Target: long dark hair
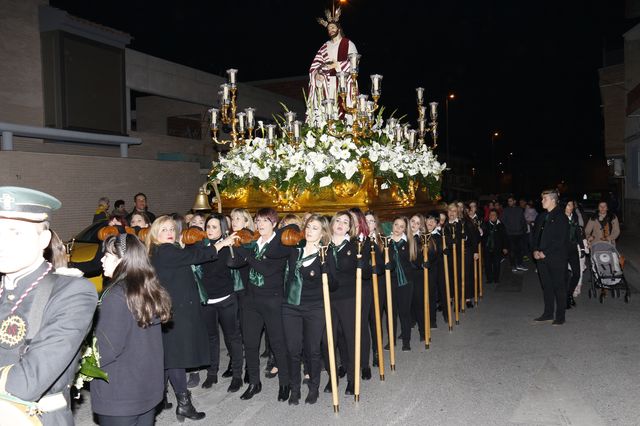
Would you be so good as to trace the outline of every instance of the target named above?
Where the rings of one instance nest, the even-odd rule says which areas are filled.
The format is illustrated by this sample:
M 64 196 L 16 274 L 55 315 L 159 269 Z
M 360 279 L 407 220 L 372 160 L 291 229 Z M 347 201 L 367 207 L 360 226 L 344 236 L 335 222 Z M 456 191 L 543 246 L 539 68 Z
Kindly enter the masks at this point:
M 121 261 L 115 269 L 113 274 L 112 283 L 123 283 L 127 305 L 140 327 L 145 328 L 150 326 L 157 317 L 163 324 L 171 318 L 171 299 L 167 291 L 162 287 L 150 262 L 144 245 L 135 235 L 127 234 L 121 234 L 117 236 L 112 236 L 105 240 L 103 244 L 104 252 L 117 256 Z

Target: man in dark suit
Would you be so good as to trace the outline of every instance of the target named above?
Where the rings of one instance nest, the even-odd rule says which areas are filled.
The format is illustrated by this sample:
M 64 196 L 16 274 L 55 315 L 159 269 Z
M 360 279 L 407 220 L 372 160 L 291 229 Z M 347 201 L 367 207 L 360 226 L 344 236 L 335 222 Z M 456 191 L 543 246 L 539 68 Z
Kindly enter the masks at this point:
M 64 275 L 63 269 L 56 270 L 43 256 L 44 249 L 56 250 L 50 246 L 49 216 L 52 211 L 59 208 L 62 203 L 48 194 L 26 188 L 2 186 L 0 190 L 0 273 L 2 277 L 0 288 L 0 414 L 5 422 L 12 408 L 6 405 L 6 400 L 19 401 L 22 406 L 32 408 L 30 415 L 37 415 L 44 425 L 73 425 L 73 418 L 70 406 L 70 386 L 75 376 L 80 347 L 89 329 L 97 303 L 97 295 L 94 287 L 89 281 L 78 276 Z M 4 424 L 22 424 L 12 420 Z
M 533 255 L 537 263 L 537 268 L 543 291 L 544 299 L 544 313 L 533 321 L 537 323 L 552 322 L 553 325 L 562 325 L 565 321 L 566 297 L 567 292 L 566 285 L 566 276 L 568 259 L 569 233 L 569 225 L 568 220 L 562 209 L 558 205 L 559 193 L 555 190 L 544 190 L 542 194 L 542 206 L 545 211 L 538 216 L 534 230 L 534 240 Z M 555 320 L 554 317 L 554 302 L 555 304 Z

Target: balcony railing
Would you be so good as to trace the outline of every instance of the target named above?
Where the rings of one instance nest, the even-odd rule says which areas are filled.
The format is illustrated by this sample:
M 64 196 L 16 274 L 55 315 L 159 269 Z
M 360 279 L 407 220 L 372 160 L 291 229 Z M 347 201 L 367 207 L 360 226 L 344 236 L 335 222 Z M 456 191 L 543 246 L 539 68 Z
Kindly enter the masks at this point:
M 83 144 L 103 145 L 120 146 L 120 155 L 123 159 L 128 157 L 128 149 L 129 145 L 139 145 L 143 143 L 140 138 L 85 132 L 22 125 L 0 122 L 0 131 L 2 135 L 1 148 L 4 151 L 13 151 L 13 136 L 51 140 L 63 142 Z

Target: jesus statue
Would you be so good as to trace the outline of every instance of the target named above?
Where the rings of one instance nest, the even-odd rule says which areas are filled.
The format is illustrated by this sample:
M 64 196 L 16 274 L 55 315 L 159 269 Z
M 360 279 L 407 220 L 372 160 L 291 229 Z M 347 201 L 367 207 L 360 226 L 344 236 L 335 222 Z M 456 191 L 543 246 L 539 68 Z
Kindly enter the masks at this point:
M 310 80 L 308 104 L 311 111 L 319 108 L 323 99 L 333 99 L 337 101 L 337 106 L 342 104 L 337 99 L 337 91 L 338 83 L 335 72 L 344 71 L 347 76 L 347 94 L 346 101 L 348 107 L 352 107 L 351 96 L 351 67 L 349 59 L 349 54 L 358 54 L 355 44 L 344 36 L 342 29 L 339 23 L 340 7 L 333 14 L 328 9 L 325 13 L 327 19 L 318 18 L 318 22 L 327 29 L 329 40 L 322 45 L 316 54 L 311 65 L 309 73 Z

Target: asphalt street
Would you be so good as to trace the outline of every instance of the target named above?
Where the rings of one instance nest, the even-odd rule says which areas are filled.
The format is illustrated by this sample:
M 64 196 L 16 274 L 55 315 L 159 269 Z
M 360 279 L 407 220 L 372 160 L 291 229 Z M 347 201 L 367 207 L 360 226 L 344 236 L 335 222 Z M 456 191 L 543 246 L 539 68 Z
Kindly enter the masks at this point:
M 322 393 L 318 403 L 312 406 L 303 404 L 307 389 L 303 388 L 301 405 L 293 406 L 277 401 L 277 379 L 262 379 L 263 390 L 250 401 L 239 400 L 241 392 L 232 394 L 226 392 L 229 379 L 223 379 L 211 389 L 193 388 L 194 406 L 206 412 L 206 418 L 198 423 L 204 425 L 299 425 L 303 424 L 392 425 L 634 425 L 640 424 L 640 361 L 640 297 L 634 294 L 629 305 L 621 299 L 606 298 L 603 303 L 587 297 L 586 286 L 577 300 L 577 306 L 567 312 L 567 321 L 564 326 L 534 325 L 532 319 L 542 313 L 542 294 L 534 266 L 529 263 L 529 272 L 512 274 L 504 261 L 502 284 L 486 285 L 484 297 L 476 307 L 461 315 L 460 324 L 450 333 L 439 314 L 437 329 L 433 330 L 431 346 L 427 351 L 418 339 L 417 328 L 413 329 L 411 352 L 396 352 L 396 372 L 388 371 L 388 352 L 385 351 L 386 381 L 380 382 L 375 368 L 372 380 L 362 382 L 360 403 L 344 395 L 346 380 L 340 382 L 340 412 L 334 415 L 330 394 Z M 83 400 L 74 408 L 77 425 L 93 425 L 88 392 L 83 392 Z M 157 416 L 157 425 L 175 425 L 177 421 L 173 411 L 166 411 Z M 327 380 L 327 374 L 322 372 L 321 391 Z M 221 365 L 228 363 L 223 348 Z

